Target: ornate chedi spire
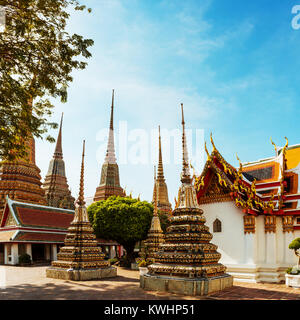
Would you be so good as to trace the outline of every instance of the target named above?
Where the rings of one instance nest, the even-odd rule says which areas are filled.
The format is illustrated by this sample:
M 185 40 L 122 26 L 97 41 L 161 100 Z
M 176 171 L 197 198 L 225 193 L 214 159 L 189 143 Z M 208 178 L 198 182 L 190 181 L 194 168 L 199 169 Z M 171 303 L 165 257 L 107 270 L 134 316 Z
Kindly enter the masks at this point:
M 144 243 L 145 245 L 146 254 L 146 258 L 154 258 L 154 253 L 158 251 L 159 249 L 160 244 L 164 242 L 164 236 L 163 232 L 161 228 L 160 220 L 158 215 L 157 196 L 157 192 L 156 183 L 154 183 L 154 209 L 153 216 L 151 224 L 151 226 L 148 233 L 147 238 Z M 156 170 L 154 170 L 154 180 L 156 180 Z
M 160 125 L 159 128 L 159 157 L 157 175 L 155 181 L 157 192 L 157 203 L 158 209 L 162 212 L 164 212 L 170 214 L 172 213 L 172 207 L 169 201 L 168 194 L 168 189 L 165 181 L 164 174 L 162 155 L 161 138 L 160 129 Z M 153 193 L 153 199 L 152 203 L 154 204 L 155 200 L 154 195 Z
M 63 159 L 62 142 L 62 132 L 63 114 L 62 114 L 58 136 L 54 153 L 53 157 L 50 162 L 47 174 L 44 181 L 43 188 L 44 188 L 48 206 L 68 209 L 75 210 L 75 204 L 74 206 L 75 199 L 73 198 L 69 189 L 65 172 L 65 164 Z
M 65 246 L 61 248 L 57 256 L 58 260 L 52 262 L 52 266 L 46 270 L 47 277 L 69 280 L 77 280 L 75 281 L 98 279 L 106 277 L 113 277 L 117 275 L 117 272 L 115 268 L 110 267 L 109 262 L 104 260 L 105 255 L 98 246 L 95 234 L 89 219 L 84 199 L 84 168 L 85 140 L 83 146 L 79 193 L 78 200 L 77 198 L 75 213 L 64 242 Z
M 114 141 L 114 89 L 112 95 L 112 99 L 111 112 L 109 133 L 107 150 L 105 159 L 102 167 L 100 183 L 95 192 L 94 201 L 105 200 L 109 197 L 113 195 L 125 197 L 125 193 L 121 186 L 120 187 L 119 168 L 116 159 Z
M 218 262 L 221 256 L 217 251 L 217 246 L 210 243 L 213 234 L 209 233 L 209 229 L 205 224 L 206 220 L 198 204 L 195 191 L 189 171 L 188 155 L 185 132 L 185 126 L 183 110 L 183 105 L 181 105 L 182 111 L 182 127 L 183 131 L 182 136 L 183 162 L 181 177 L 181 186 L 179 190 L 178 205 L 170 219 L 171 225 L 167 228 L 167 232 L 165 236 L 165 243 L 160 245 L 160 251 L 154 254 L 155 263 L 148 267 L 149 273 L 141 277 L 141 287 L 147 290 L 151 290 L 166 291 L 191 295 L 205 295 L 211 292 L 220 290 L 226 287 L 232 286 L 232 277 L 224 273 L 227 268 Z
M 24 141 L 27 147 L 27 156 L 18 159 L 14 161 L 10 161 L 4 160 L 0 162 L 0 222 L 2 218 L 3 209 L 5 205 L 7 196 L 11 199 L 24 202 L 43 205 L 46 205 L 45 193 L 41 186 L 42 185 L 40 171 L 35 162 L 35 141 L 32 136 L 28 141 Z M 32 106 L 32 100 L 30 100 L 28 105 Z

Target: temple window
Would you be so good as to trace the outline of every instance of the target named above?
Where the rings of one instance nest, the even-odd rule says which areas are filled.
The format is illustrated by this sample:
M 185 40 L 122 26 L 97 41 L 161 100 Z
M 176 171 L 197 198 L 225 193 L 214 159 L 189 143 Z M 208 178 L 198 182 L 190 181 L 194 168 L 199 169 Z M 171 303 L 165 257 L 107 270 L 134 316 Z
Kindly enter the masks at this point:
M 220 220 L 218 219 L 216 219 L 213 223 L 213 231 L 214 233 L 221 232 L 222 232 L 222 224 Z

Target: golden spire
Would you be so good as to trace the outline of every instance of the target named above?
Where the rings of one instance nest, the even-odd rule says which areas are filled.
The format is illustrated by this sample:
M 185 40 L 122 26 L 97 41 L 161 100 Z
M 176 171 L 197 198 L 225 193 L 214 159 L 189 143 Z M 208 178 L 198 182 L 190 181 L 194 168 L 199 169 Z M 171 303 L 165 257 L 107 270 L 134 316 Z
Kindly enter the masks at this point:
M 85 205 L 84 196 L 84 165 L 85 147 L 85 140 L 83 140 L 83 144 L 82 161 L 81 166 L 80 183 L 79 196 L 77 201 L 76 203 L 81 207 L 83 207 Z
M 187 147 L 185 131 L 185 127 L 184 114 L 183 105 L 181 102 L 182 120 L 182 138 L 183 156 L 183 163 L 182 161 L 183 166 L 181 176 L 181 182 L 185 182 L 190 183 L 191 181 L 190 173 L 189 168 L 188 154 Z
M 112 91 L 112 98 L 111 113 L 110 124 L 108 141 L 107 150 L 105 159 L 105 163 L 114 164 L 116 164 L 115 146 L 114 141 L 114 88 Z
M 110 126 L 110 130 L 114 130 L 114 124 L 113 126 L 114 120 L 113 122 L 114 118 L 114 88 L 112 91 L 112 98 L 111 113 Z
M 154 209 L 154 216 L 157 216 L 158 207 L 157 206 L 157 193 L 156 178 L 156 166 L 154 166 L 154 189 L 153 193 Z
M 161 139 L 160 129 L 160 125 L 158 128 L 159 128 L 159 158 L 157 174 L 157 178 L 160 180 L 164 180 L 163 164 L 162 157 Z
M 62 112 L 61 118 L 59 132 L 56 144 L 56 146 L 54 154 L 54 158 L 61 158 L 61 160 L 63 156 L 62 149 L 62 131 L 63 115 L 64 115 Z

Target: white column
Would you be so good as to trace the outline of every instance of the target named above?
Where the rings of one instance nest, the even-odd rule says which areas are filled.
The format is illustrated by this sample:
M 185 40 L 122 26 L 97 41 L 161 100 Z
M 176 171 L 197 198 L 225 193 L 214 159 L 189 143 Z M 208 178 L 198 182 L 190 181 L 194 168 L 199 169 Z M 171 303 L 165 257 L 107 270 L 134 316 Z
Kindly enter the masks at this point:
M 51 259 L 51 255 L 50 251 L 51 249 L 50 244 L 45 244 L 45 256 L 46 260 L 50 260 Z
M 272 232 L 268 232 L 267 234 L 266 232 L 266 264 L 275 265 L 276 263 L 276 234 Z
M 4 246 L 4 264 L 9 264 L 8 257 L 8 246 L 10 246 L 10 244 L 5 243 Z
M 244 263 L 250 265 L 254 265 L 256 261 L 257 250 L 256 249 L 256 235 L 252 233 L 248 233 L 244 235 Z
M 18 244 L 14 243 L 13 242 L 11 249 L 11 263 L 12 265 L 16 265 L 17 264 L 19 259 L 18 258 Z
M 26 249 L 26 254 L 30 255 L 32 261 L 32 247 L 30 243 L 27 243 L 25 247 Z
M 110 259 L 112 259 L 116 257 L 116 255 L 115 246 L 110 246 L 110 254 L 109 252 Z
M 53 261 L 56 261 L 57 259 L 57 245 L 56 244 L 52 244 L 51 246 L 52 252 L 52 257 Z

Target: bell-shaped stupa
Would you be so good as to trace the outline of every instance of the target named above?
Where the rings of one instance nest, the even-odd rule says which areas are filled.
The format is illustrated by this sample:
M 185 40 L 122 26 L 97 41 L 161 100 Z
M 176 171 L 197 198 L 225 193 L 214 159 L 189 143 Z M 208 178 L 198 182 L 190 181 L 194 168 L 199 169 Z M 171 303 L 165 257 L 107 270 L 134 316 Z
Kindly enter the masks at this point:
M 170 220 L 171 224 L 168 228 L 165 237 L 165 243 L 160 245 L 160 251 L 154 254 L 155 263 L 148 267 L 149 273 L 141 277 L 141 287 L 146 290 L 165 291 L 189 295 L 206 295 L 232 286 L 233 278 L 229 275 L 225 273 L 226 267 L 218 262 L 221 258 L 221 254 L 217 252 L 217 246 L 209 242 L 214 238 L 205 224 L 206 220 L 203 214 L 203 210 L 199 207 L 196 196 L 196 192 L 192 183 L 189 167 L 187 145 L 186 141 L 183 105 L 181 105 L 182 111 L 182 122 L 183 132 L 182 136 L 183 158 L 183 167 L 181 175 L 181 186 L 179 190 L 177 205 Z
M 84 157 L 85 141 L 83 147 L 79 196 L 76 204 L 75 213 L 64 242 L 65 246 L 61 248 L 57 256 L 58 260 L 52 262 L 52 266 L 46 270 L 46 277 L 70 280 L 77 280 L 75 281 L 98 279 L 109 277 L 113 277 L 117 275 L 117 269 L 110 266 L 110 263 L 104 259 L 105 255 L 98 246 L 95 234 L 89 219 L 84 199 Z

